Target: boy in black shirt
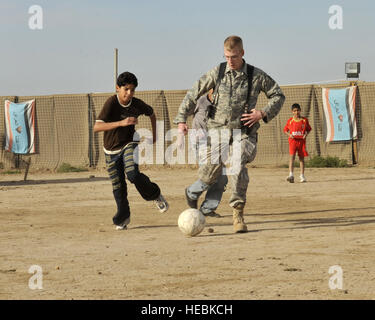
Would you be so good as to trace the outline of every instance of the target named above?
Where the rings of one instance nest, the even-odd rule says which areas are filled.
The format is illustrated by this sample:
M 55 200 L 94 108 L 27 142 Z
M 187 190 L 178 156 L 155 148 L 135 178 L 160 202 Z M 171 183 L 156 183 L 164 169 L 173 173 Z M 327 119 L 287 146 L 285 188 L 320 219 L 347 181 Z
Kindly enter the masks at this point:
M 114 197 L 117 205 L 117 214 L 112 218 L 117 230 L 125 230 L 130 222 L 130 212 L 129 203 L 127 197 L 127 188 L 125 177 L 133 184 L 144 199 L 148 201 L 154 200 L 160 212 L 166 212 L 168 209 L 168 204 L 162 195 L 159 186 L 151 181 L 148 177 L 139 171 L 138 165 L 135 160 L 137 156 L 135 152 L 138 142 L 133 140 L 138 116 L 143 114 L 150 117 L 152 127 L 153 139 L 154 144 L 156 140 L 156 117 L 151 106 L 133 96 L 138 83 L 136 76 L 129 72 L 124 72 L 118 76 L 116 88 L 117 94 L 109 98 L 105 103 L 94 125 L 94 132 L 104 131 L 104 148 L 107 170 L 112 183 Z

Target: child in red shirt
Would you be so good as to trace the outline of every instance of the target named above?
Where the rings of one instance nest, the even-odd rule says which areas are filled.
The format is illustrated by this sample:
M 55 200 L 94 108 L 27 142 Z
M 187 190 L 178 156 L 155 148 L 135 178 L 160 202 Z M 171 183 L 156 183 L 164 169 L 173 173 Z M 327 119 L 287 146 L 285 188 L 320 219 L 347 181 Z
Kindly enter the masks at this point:
M 304 175 L 304 157 L 308 156 L 306 148 L 306 136 L 310 133 L 311 129 L 310 125 L 307 118 L 301 116 L 301 108 L 299 104 L 294 103 L 291 108 L 293 113 L 293 117 L 288 120 L 284 128 L 284 133 L 288 135 L 289 149 L 290 158 L 289 165 L 289 169 L 290 173 L 287 179 L 290 183 L 294 183 L 294 162 L 296 153 L 298 152 L 300 163 L 300 167 L 301 173 L 300 178 L 300 182 L 306 182 L 306 179 Z

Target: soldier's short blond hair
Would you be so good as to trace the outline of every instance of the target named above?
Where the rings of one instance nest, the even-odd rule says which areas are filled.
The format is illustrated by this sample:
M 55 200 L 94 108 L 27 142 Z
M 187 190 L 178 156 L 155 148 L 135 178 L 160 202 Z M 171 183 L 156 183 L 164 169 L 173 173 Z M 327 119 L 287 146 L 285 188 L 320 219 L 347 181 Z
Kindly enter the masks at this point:
M 224 42 L 224 48 L 230 51 L 231 51 L 236 48 L 243 50 L 243 44 L 242 39 L 238 36 L 233 35 L 228 37 L 227 37 Z

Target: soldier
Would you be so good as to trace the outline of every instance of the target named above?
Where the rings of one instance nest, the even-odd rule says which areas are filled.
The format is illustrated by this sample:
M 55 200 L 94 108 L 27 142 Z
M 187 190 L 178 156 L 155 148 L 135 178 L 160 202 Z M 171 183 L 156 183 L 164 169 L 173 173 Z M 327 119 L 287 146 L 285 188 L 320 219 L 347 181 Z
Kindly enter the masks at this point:
M 194 112 L 194 115 L 192 123 L 192 127 L 195 131 L 191 138 L 191 142 L 197 154 L 200 165 L 207 160 L 206 148 L 202 146 L 207 146 L 207 118 L 206 116 L 212 103 L 213 90 L 211 89 L 208 93 L 200 97 L 197 102 Z M 219 176 L 216 182 L 210 185 L 206 192 L 205 198 L 201 205 L 199 210 L 206 216 L 218 218 L 222 216 L 215 211 L 219 205 L 228 182 L 228 177 L 224 174 Z
M 207 126 L 209 133 L 222 130 L 231 130 L 232 134 L 229 144 L 230 152 L 234 155 L 234 132 L 240 132 L 240 158 L 236 159 L 239 170 L 232 172 L 230 176 L 232 193 L 228 204 L 233 208 L 233 224 L 235 232 L 247 232 L 247 227 L 243 217 L 246 200 L 246 194 L 249 181 L 248 172 L 246 165 L 254 160 L 256 154 L 257 136 L 257 131 L 260 126 L 259 122 L 261 118 L 266 123 L 274 118 L 279 112 L 284 102 L 285 97 L 277 83 L 273 79 L 260 69 L 248 65 L 243 58 L 244 54 L 242 39 L 237 36 L 229 36 L 224 42 L 224 56 L 227 61 L 222 79 L 219 78 L 220 72 L 220 65 L 214 68 L 201 77 L 187 93 L 180 106 L 174 123 L 178 125 L 178 129 L 186 135 L 188 130 L 186 122 L 188 114 L 192 113 L 199 98 L 210 89 L 215 88 L 213 99 L 213 109 L 208 113 Z M 207 155 L 207 163 L 199 167 L 198 179 L 184 191 L 190 207 L 197 208 L 198 197 L 213 184 L 221 174 L 225 174 L 225 163 L 223 157 L 214 162 L 214 151 L 211 140 Z M 258 96 L 262 90 L 268 98 L 268 105 L 259 110 L 255 109 Z M 226 147 L 219 143 L 220 153 Z

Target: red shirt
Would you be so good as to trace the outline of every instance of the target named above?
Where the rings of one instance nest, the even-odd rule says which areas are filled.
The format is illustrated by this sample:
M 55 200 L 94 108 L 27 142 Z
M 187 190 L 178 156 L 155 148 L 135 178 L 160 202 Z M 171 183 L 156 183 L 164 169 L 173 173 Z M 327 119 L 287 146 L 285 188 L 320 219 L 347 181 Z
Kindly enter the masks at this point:
M 307 132 L 311 132 L 311 127 L 309 123 L 307 118 L 301 117 L 300 119 L 296 119 L 292 118 L 288 119 L 283 131 L 285 132 L 289 132 L 293 135 L 294 139 L 303 139 L 303 135 Z

